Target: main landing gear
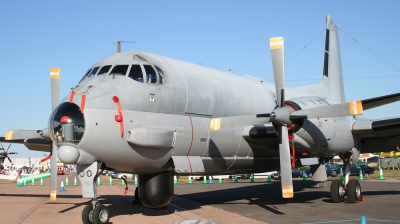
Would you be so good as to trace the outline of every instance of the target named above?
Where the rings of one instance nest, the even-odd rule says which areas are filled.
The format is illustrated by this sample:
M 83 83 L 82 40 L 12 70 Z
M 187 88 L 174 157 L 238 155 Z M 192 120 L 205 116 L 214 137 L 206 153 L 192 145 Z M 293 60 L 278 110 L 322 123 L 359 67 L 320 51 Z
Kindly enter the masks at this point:
M 97 188 L 96 181 L 101 171 L 100 166 L 101 168 L 102 163 L 95 162 L 89 166 L 87 165 L 77 165 L 77 169 L 79 174 L 79 178 L 81 182 L 82 188 L 83 198 L 92 198 L 91 203 L 84 208 L 82 212 L 82 220 L 84 224 L 99 224 L 108 223 L 109 219 L 109 212 L 107 208 L 99 203 L 97 199 Z
M 350 173 L 350 159 L 344 159 L 342 158 L 344 162 L 344 180 L 334 180 L 331 185 L 330 192 L 331 194 L 331 198 L 334 203 L 344 202 L 349 203 L 355 203 L 361 201 L 363 201 L 363 198 L 361 194 L 361 186 L 358 180 L 354 179 L 349 179 Z

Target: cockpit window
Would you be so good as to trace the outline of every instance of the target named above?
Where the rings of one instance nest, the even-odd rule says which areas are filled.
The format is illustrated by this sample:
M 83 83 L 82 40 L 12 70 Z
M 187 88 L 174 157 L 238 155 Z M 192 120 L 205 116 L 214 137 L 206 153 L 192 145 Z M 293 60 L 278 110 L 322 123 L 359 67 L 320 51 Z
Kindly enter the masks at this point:
M 146 83 L 157 83 L 157 76 L 155 71 L 151 65 L 144 65 L 146 76 Z
M 88 77 L 94 76 L 97 72 L 99 68 L 100 67 L 94 67 L 90 73 L 90 75 Z
M 85 74 L 79 82 L 79 83 L 88 77 L 89 73 L 90 75 L 91 67 Z
M 111 65 L 107 65 L 102 67 L 97 75 L 102 75 L 107 74 L 111 67 Z
M 110 74 L 111 75 L 116 75 L 125 76 L 127 72 L 129 65 L 115 65 L 112 70 Z
M 159 67 L 155 66 L 156 70 L 158 71 L 159 77 L 159 83 L 162 84 L 164 83 L 164 77 L 165 77 L 163 72 Z
M 132 65 L 129 73 L 129 77 L 136 81 L 141 82 L 143 82 L 143 75 L 142 70 L 140 66 L 141 65 Z

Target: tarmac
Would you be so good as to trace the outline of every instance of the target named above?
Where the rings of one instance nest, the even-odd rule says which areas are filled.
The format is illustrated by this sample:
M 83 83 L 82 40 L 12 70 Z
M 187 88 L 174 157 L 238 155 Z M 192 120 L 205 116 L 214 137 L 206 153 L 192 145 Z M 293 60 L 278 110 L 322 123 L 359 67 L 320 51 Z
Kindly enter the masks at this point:
M 109 178 L 102 175 L 101 184 L 98 188 L 99 201 L 108 208 L 110 215 L 109 223 L 170 223 L 194 223 L 198 221 L 202 223 L 312 223 L 360 223 L 361 217 L 366 217 L 366 223 L 400 223 L 400 216 L 398 212 L 400 204 L 400 179 L 375 180 L 371 179 L 360 181 L 365 202 L 353 204 L 339 203 L 333 203 L 330 198 L 330 181 L 326 181 L 326 187 L 310 180 L 305 181 L 294 179 L 294 187 L 295 197 L 291 199 L 281 199 L 280 181 L 250 183 L 247 179 L 237 183 L 220 183 L 216 182 L 205 184 L 199 181 L 193 184 L 179 183 L 175 185 L 175 196 L 171 203 L 164 209 L 152 209 L 146 208 L 142 205 L 133 205 L 135 185 L 130 181 L 128 185 L 129 190 L 127 196 L 122 196 L 125 189 L 120 179 L 113 179 L 113 186 L 109 186 Z M 57 190 L 57 201 L 50 201 L 50 179 L 44 179 L 44 186 L 40 186 L 40 181 L 36 181 L 33 187 L 30 182 L 26 186 L 18 187 L 16 183 L 8 180 L 0 180 L 0 223 L 82 223 L 81 218 L 83 208 L 88 204 L 90 200 L 81 198 L 81 186 L 73 186 L 74 174 L 69 174 L 69 186 L 64 186 L 65 191 Z M 65 180 L 66 175 L 62 176 L 58 175 L 58 183 Z

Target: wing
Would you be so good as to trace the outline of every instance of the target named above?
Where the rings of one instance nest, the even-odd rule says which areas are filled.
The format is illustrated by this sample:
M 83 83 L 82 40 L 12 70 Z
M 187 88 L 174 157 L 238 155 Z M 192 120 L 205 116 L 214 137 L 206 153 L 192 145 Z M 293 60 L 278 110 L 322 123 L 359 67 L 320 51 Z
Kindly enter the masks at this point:
M 30 150 L 49 152 L 51 152 L 51 144 L 52 144 L 51 140 L 45 138 L 40 135 L 41 131 L 39 130 L 10 130 L 6 132 L 6 136 L 4 137 L 0 137 L 0 142 L 11 143 L 23 144 Z
M 394 118 L 383 119 L 375 120 L 358 120 L 354 123 L 352 131 L 354 135 L 361 138 L 362 150 L 363 153 L 371 152 L 400 151 L 400 117 L 396 117 Z

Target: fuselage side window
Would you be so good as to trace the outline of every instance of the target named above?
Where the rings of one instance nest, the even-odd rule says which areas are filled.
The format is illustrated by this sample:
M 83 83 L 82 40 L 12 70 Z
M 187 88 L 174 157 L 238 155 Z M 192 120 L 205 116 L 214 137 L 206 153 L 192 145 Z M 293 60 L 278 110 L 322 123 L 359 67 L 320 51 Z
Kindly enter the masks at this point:
M 94 67 L 90 73 L 90 75 L 88 77 L 94 76 L 97 72 L 99 68 L 100 67 Z
M 102 67 L 97 75 L 102 75 L 107 74 L 111 67 L 111 65 L 107 65 Z
M 163 71 L 158 67 L 156 65 L 155 67 L 158 72 L 159 76 L 159 83 L 162 84 L 166 81 L 164 79 L 165 77 Z
M 129 65 L 115 65 L 112 70 L 111 69 L 110 75 L 116 75 L 125 76 L 127 72 Z
M 85 74 L 79 82 L 79 83 L 85 79 L 87 78 L 90 73 L 92 69 L 90 68 Z
M 144 65 L 146 76 L 146 83 L 157 83 L 157 76 L 155 71 L 151 65 Z
M 134 65 L 136 64 L 132 65 L 129 73 L 129 77 L 138 82 L 143 82 L 143 73 L 141 68 L 140 65 Z

